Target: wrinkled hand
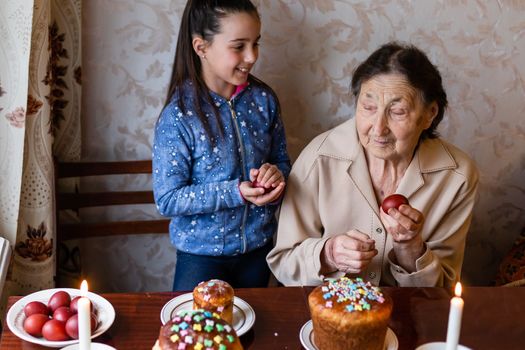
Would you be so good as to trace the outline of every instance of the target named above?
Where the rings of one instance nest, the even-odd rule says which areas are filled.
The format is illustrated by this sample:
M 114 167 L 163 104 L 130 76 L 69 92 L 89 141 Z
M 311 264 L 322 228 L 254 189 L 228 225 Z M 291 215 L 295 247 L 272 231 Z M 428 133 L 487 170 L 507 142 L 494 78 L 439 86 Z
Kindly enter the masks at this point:
M 381 220 L 388 233 L 392 235 L 394 242 L 403 243 L 409 242 L 417 238 L 420 234 L 424 221 L 424 215 L 416 209 L 406 204 L 402 204 L 399 209 L 391 208 L 387 214 L 381 208 L 380 212 Z
M 406 269 L 411 272 L 415 271 L 415 260 L 421 256 L 424 252 L 425 248 L 421 232 L 424 222 L 424 215 L 416 209 L 407 204 L 403 204 L 397 209 L 391 208 L 387 214 L 381 208 L 380 213 L 381 220 L 388 234 L 392 235 L 393 243 L 393 247 L 398 263 Z
M 275 201 L 281 196 L 284 190 L 285 184 L 284 176 L 277 166 L 265 162 L 259 169 L 250 169 L 250 181 L 245 181 L 240 183 L 239 188 L 240 191 L 245 200 L 250 202 L 258 206 L 262 206 Z M 251 185 L 253 181 L 259 182 L 259 184 L 267 189 L 271 189 L 269 192 L 265 193 L 265 189 L 260 187 L 256 188 Z
M 330 238 L 326 241 L 321 253 L 322 271 L 329 271 L 338 270 L 347 273 L 353 273 L 357 274 L 363 272 L 369 264 L 374 256 L 379 253 L 375 248 L 375 241 L 365 234 L 356 230 L 351 230 L 346 233 L 337 235 Z

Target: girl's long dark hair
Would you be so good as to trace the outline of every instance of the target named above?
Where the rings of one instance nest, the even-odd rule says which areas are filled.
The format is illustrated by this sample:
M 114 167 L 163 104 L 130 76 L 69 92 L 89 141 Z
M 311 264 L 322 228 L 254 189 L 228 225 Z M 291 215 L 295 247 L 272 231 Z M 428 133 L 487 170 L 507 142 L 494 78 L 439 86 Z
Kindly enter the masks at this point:
M 191 82 L 195 103 L 194 107 L 198 116 L 203 122 L 209 134 L 209 126 L 202 110 L 201 103 L 209 103 L 212 107 L 217 117 L 219 111 L 213 102 L 208 89 L 202 77 L 202 68 L 200 59 L 193 49 L 192 41 L 194 36 L 198 35 L 208 42 L 212 42 L 215 35 L 221 32 L 221 25 L 220 20 L 234 13 L 249 13 L 259 19 L 258 11 L 250 0 L 188 0 L 182 16 L 171 78 L 166 99 L 165 106 L 169 104 L 174 95 L 178 93 L 179 107 L 184 113 L 187 107 L 182 99 L 183 85 L 187 82 Z

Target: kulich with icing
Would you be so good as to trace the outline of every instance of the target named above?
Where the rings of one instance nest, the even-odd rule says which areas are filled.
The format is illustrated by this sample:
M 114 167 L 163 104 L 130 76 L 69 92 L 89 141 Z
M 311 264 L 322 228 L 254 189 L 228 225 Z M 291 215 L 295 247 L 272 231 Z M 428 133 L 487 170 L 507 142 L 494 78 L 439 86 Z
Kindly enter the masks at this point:
M 212 279 L 212 280 L 200 282 L 193 290 L 193 309 L 202 309 L 219 314 L 224 319 L 229 323 L 233 324 L 234 291 L 230 284 L 222 280 L 216 279 Z
M 314 341 L 319 350 L 355 350 L 359 349 L 378 350 L 383 350 L 390 317 L 393 307 L 392 299 L 383 293 L 380 288 L 374 286 L 369 282 L 365 282 L 360 278 L 342 277 L 338 279 L 327 279 L 322 285 L 315 288 L 310 294 L 308 298 L 312 320 L 314 336 Z
M 233 327 L 217 314 L 204 310 L 183 310 L 161 327 L 159 337 L 152 350 L 244 350 Z

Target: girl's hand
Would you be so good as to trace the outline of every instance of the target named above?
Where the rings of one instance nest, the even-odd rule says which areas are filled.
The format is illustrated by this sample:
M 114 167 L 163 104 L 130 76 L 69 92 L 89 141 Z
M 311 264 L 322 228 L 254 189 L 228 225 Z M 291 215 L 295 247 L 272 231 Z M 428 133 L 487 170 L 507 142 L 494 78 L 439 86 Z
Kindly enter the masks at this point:
M 265 189 L 260 187 L 253 187 L 252 181 L 245 181 L 240 183 L 239 188 L 241 194 L 245 200 L 254 204 L 258 206 L 262 206 L 275 201 L 281 196 L 284 190 L 285 184 L 284 182 L 280 182 L 277 186 L 270 191 L 265 193 Z
M 262 206 L 275 201 L 281 196 L 284 190 L 285 184 L 284 176 L 277 166 L 265 162 L 259 169 L 250 169 L 250 181 L 245 181 L 240 184 L 239 189 L 244 199 L 258 206 Z M 253 182 L 257 182 L 258 187 L 253 186 Z
M 272 188 L 276 188 L 281 182 L 285 182 L 284 176 L 277 166 L 268 163 L 264 163 L 259 169 L 250 169 L 250 180 L 253 182 L 257 182 L 259 186 L 263 187 L 267 189 L 267 191 Z
M 331 237 L 326 242 L 321 253 L 321 262 L 322 264 L 321 273 L 325 274 L 337 270 L 347 273 L 354 274 L 358 274 L 363 272 L 369 264 L 374 256 L 379 253 L 375 248 L 375 241 L 365 234 L 357 230 L 350 230 L 348 232 Z
M 387 214 L 381 208 L 380 213 L 381 220 L 388 234 L 392 235 L 394 252 L 398 263 L 409 272 L 416 271 L 415 261 L 424 253 L 425 248 L 421 232 L 423 227 L 424 219 L 423 214 L 416 209 L 406 204 L 402 204 L 399 209 L 391 208 Z

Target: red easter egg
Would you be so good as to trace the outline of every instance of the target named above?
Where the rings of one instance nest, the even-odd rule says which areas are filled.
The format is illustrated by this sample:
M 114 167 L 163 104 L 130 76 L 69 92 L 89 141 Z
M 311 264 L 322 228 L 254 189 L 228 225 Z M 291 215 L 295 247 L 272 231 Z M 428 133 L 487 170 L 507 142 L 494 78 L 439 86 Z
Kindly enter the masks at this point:
M 49 310 L 47 306 L 43 303 L 38 301 L 33 301 L 31 302 L 30 302 L 24 306 L 24 314 L 28 317 L 34 314 L 45 314 L 45 315 L 49 314 Z
M 67 292 L 63 291 L 56 291 L 50 298 L 48 302 L 48 307 L 50 310 L 50 312 L 54 312 L 57 309 L 62 306 L 66 306 L 69 307 L 71 299 L 70 295 Z
M 32 314 L 25 319 L 23 325 L 24 330 L 31 335 L 37 337 L 41 337 L 42 335 L 42 329 L 45 323 L 50 320 L 48 316 L 43 314 Z
M 404 196 L 400 194 L 392 194 L 384 199 L 381 205 L 382 209 L 386 214 L 392 208 L 400 209 L 398 208 L 403 204 L 409 204 L 408 199 Z
M 264 190 L 264 194 L 265 194 L 269 192 L 274 188 L 271 187 L 267 188 L 262 185 L 256 180 L 252 182 L 252 187 L 257 188 L 263 188 Z
M 55 319 L 51 319 L 44 324 L 42 329 L 42 333 L 45 339 L 51 341 L 64 341 L 70 339 L 65 329 L 65 323 Z

